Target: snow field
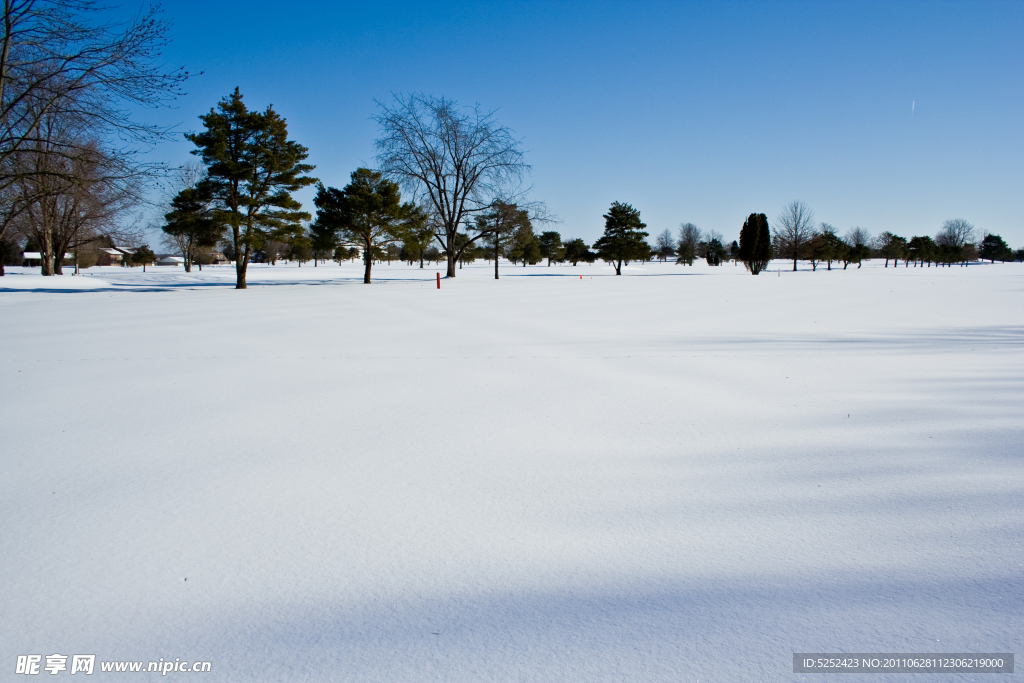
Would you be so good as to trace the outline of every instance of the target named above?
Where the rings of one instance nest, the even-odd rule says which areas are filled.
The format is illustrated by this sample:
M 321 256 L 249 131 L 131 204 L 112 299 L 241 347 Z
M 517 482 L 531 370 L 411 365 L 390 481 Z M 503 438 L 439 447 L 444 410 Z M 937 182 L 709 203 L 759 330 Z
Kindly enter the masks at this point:
M 245 292 L 233 291 L 233 269 L 91 269 L 94 274 L 46 279 L 14 268 L 0 282 L 3 457 L 0 504 L 0 636 L 5 662 L 23 653 L 96 653 L 99 660 L 175 658 L 213 661 L 214 680 L 405 681 L 683 681 L 844 680 L 841 676 L 791 674 L 792 652 L 1021 652 L 1024 619 L 1022 412 L 1024 401 L 1024 268 L 1017 264 L 941 269 L 886 269 L 871 261 L 860 270 L 790 273 L 777 262 L 756 278 L 733 266 L 634 265 L 616 279 L 607 266 L 503 267 L 498 283 L 485 263 L 470 265 L 436 291 L 433 268 L 375 265 L 376 286 L 360 285 L 361 266 L 254 266 Z M 928 680 L 972 680 L 971 676 L 931 675 Z

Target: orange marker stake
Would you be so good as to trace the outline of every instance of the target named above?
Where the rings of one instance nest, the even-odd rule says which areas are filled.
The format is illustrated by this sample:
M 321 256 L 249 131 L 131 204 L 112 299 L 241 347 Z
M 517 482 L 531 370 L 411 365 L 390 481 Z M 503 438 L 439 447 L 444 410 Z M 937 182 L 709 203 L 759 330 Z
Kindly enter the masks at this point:
M 437 289 L 440 289 L 441 287 L 441 282 L 440 275 L 439 271 L 436 275 L 437 281 Z

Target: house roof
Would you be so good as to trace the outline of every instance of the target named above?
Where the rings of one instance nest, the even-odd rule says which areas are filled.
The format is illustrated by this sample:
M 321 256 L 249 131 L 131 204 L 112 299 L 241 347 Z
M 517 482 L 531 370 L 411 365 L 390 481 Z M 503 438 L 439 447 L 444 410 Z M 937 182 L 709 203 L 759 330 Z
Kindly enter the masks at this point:
M 29 260 L 40 260 L 42 257 L 40 252 L 30 252 L 26 251 L 22 253 L 22 258 Z

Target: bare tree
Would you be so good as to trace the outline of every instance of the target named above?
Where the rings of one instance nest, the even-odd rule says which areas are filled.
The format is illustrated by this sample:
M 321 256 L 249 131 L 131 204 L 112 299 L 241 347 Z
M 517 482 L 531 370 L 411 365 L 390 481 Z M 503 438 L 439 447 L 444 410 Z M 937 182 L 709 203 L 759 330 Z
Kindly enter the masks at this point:
M 844 271 L 849 263 L 857 263 L 859 269 L 863 260 L 869 258 L 871 253 L 872 236 L 868 231 L 860 227 L 854 227 L 849 230 L 844 239 L 847 248 L 843 251 Z
M 797 261 L 801 256 L 806 246 L 815 235 L 814 213 L 804 202 L 797 200 L 787 205 L 776 220 L 776 226 L 773 230 L 775 242 L 774 252 L 778 255 L 782 255 L 793 259 L 793 271 L 797 271 Z
M 702 232 L 697 226 L 691 223 L 685 223 L 680 225 L 677 252 L 677 263 L 685 263 L 692 266 L 693 262 L 698 246 L 702 239 Z
M 375 119 L 382 129 L 381 137 L 375 142 L 380 169 L 401 184 L 417 201 L 430 207 L 437 227 L 436 237 L 447 256 L 447 277 L 455 277 L 457 262 L 462 252 L 486 233 L 480 232 L 464 244 L 456 238 L 461 226 L 470 227 L 473 218 L 490 210 L 498 203 L 516 204 L 522 194 L 520 183 L 530 168 L 523 161 L 524 155 L 511 130 L 498 124 L 492 111 L 484 111 L 478 106 L 462 110 L 453 100 L 413 94 L 408 96 L 395 95 L 390 106 L 378 102 L 379 112 Z
M 11 185 L 33 175 L 77 182 L 72 173 L 84 154 L 93 154 L 99 144 L 106 159 L 115 159 L 120 166 L 132 166 L 137 179 L 165 172 L 164 163 L 142 162 L 138 155 L 158 140 L 169 139 L 170 130 L 136 120 L 130 110 L 165 105 L 182 93 L 180 88 L 189 75 L 184 69 L 166 70 L 159 60 L 168 40 L 169 24 L 161 19 L 158 5 L 119 24 L 108 21 L 109 8 L 91 0 L 4 0 L 0 40 L 0 194 L 6 194 Z M 75 135 L 54 138 L 51 133 L 54 118 L 79 132 Z M 44 152 L 58 161 L 39 164 L 38 154 Z M 13 223 L 0 219 L 0 240 Z M 26 163 L 17 156 L 26 153 L 37 155 L 34 163 Z M 15 190 L 26 201 L 25 186 Z M 18 211 L 34 205 L 28 200 Z
M 104 149 L 81 130 L 78 119 L 50 113 L 39 122 L 37 138 L 28 142 L 7 160 L 23 170 L 13 185 L 21 195 L 20 204 L 24 206 L 17 220 L 21 232 L 34 238 L 40 246 L 42 275 L 62 274 L 62 265 L 65 254 L 91 242 L 102 232 L 114 232 L 117 218 L 132 204 L 142 202 L 141 185 L 133 167 L 122 156 Z
M 157 5 L 123 23 L 110 23 L 102 15 L 110 9 L 90 0 L 3 0 L 3 22 L 0 40 L 0 162 L 39 138 L 39 127 L 44 117 L 55 115 L 76 120 L 78 127 L 92 131 L 91 140 L 115 132 L 122 141 L 150 143 L 167 138 L 172 133 L 161 127 L 140 122 L 133 118 L 128 108 L 161 106 L 182 94 L 180 87 L 190 75 L 182 68 L 166 71 L 159 60 L 168 42 L 169 24 L 160 18 L 160 9 Z M 77 148 L 73 139 L 59 151 L 72 154 Z M 4 176 L 0 182 L 10 181 L 12 176 Z
M 972 243 L 975 238 L 975 228 L 972 224 L 961 218 L 945 221 L 941 229 L 936 236 L 935 240 L 936 244 L 960 248 L 969 243 Z
M 655 250 L 658 258 L 664 262 L 667 258 L 675 254 L 675 243 L 670 231 L 667 229 L 657 236 L 656 241 Z

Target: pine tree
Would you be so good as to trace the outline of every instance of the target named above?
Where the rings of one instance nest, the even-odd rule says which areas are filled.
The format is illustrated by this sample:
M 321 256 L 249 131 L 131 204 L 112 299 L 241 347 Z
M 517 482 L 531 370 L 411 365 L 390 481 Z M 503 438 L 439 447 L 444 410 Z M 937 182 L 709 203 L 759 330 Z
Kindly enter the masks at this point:
M 338 245 L 338 236 L 336 231 L 330 226 L 314 221 L 309 227 L 307 236 L 310 241 L 315 267 L 320 259 L 324 259 L 329 255 L 333 255 Z
M 301 233 L 301 220 L 310 218 L 309 214 L 301 211 L 301 205 L 290 193 L 317 182 L 315 178 L 303 176 L 315 167 L 302 163 L 308 156 L 308 149 L 287 138 L 286 121 L 269 106 L 264 112 L 249 112 L 237 87 L 233 93 L 219 102 L 216 108 L 199 117 L 207 130 L 185 136 L 199 148 L 192 152 L 201 157 L 208 168 L 208 175 L 219 204 L 218 221 L 230 228 L 236 264 L 236 289 L 245 289 L 247 266 L 254 252 L 263 247 L 265 241 L 274 238 L 284 241 Z
M 511 260 L 511 251 L 514 247 L 521 230 L 527 229 L 532 236 L 533 232 L 528 210 L 519 208 L 516 204 L 496 202 L 489 211 L 477 217 L 473 229 L 484 236 L 484 247 L 490 252 L 490 256 L 494 259 L 494 278 L 499 280 L 499 264 L 502 254 L 507 255 Z
M 741 229 L 739 243 L 739 256 L 751 274 L 756 275 L 766 268 L 772 257 L 772 250 L 771 235 L 766 215 L 762 214 L 751 214 Z
M 166 223 L 161 229 L 170 236 L 182 251 L 185 271 L 191 272 L 192 263 L 197 259 L 197 250 L 215 247 L 223 236 L 223 225 L 216 220 L 213 207 L 214 197 L 214 189 L 212 183 L 205 179 L 192 187 L 183 188 L 171 201 L 172 211 L 164 215 Z
M 547 259 L 549 268 L 553 260 L 560 260 L 564 255 L 565 250 L 559 233 L 555 231 L 544 231 L 539 238 L 539 245 L 542 257 Z
M 592 263 L 595 255 L 589 251 L 589 247 L 581 238 L 576 238 L 568 241 L 565 245 L 565 249 L 564 258 L 574 266 L 580 261 Z
M 842 256 L 844 244 L 841 238 L 836 234 L 836 230 L 832 225 L 825 223 L 821 223 L 819 233 L 822 248 L 821 259 L 827 263 L 827 270 L 831 271 L 831 262 L 842 260 Z
M 628 204 L 613 202 L 608 213 L 603 216 L 606 222 L 604 235 L 594 245 L 599 257 L 612 265 L 615 269 L 616 275 L 620 275 L 623 261 L 635 260 L 650 253 L 650 248 L 644 240 L 649 234 L 642 229 L 647 227 L 640 219 L 640 212 Z
M 372 263 L 378 250 L 384 256 L 386 245 L 405 239 L 405 220 L 417 211 L 412 203 L 402 204 L 398 184 L 383 177 L 381 172 L 360 168 L 351 173 L 351 181 L 342 191 L 320 184 L 314 202 L 318 210 L 316 221 L 324 229 L 333 228 L 341 234 L 343 241 L 356 242 L 362 247 L 364 259 L 364 284 L 371 283 Z
M 919 262 L 923 266 L 927 263 L 929 267 L 936 253 L 936 245 L 930 236 L 914 236 L 909 240 L 907 250 L 909 257 L 915 261 L 915 268 Z
M 715 237 L 705 244 L 705 259 L 709 266 L 720 266 L 727 253 L 725 248 L 717 237 Z
M 1005 241 L 999 235 L 989 234 L 983 238 L 980 246 L 979 255 L 982 259 L 988 259 L 992 263 L 996 260 L 1007 261 L 1013 259 L 1013 252 Z
M 537 237 L 534 233 L 531 224 L 527 223 L 521 225 L 516 232 L 514 237 L 508 254 L 509 258 L 514 264 L 521 260 L 524 268 L 527 264 L 533 265 L 541 261 L 542 257 L 540 246 Z
M 141 265 L 144 273 L 147 265 L 153 263 L 157 257 L 147 244 L 143 244 L 132 252 L 127 258 L 130 266 L 136 266 Z
M 880 253 L 885 259 L 885 267 L 888 267 L 888 263 L 891 258 L 895 261 L 894 265 L 898 265 L 898 261 L 905 253 L 907 249 L 907 240 L 886 230 L 878 236 L 877 243 Z

